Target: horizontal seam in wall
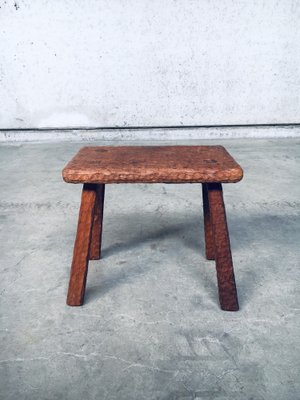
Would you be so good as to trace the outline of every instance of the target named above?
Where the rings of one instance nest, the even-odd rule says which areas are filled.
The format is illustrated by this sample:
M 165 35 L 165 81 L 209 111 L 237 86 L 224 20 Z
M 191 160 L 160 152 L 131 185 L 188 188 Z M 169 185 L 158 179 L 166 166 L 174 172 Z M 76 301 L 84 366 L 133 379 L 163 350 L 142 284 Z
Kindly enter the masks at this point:
M 136 130 L 159 129 L 186 129 L 219 128 L 236 128 L 259 127 L 296 127 L 300 126 L 300 123 L 276 123 L 272 124 L 250 124 L 228 125 L 192 125 L 156 126 L 131 126 L 99 127 L 59 127 L 27 128 L 0 128 L 0 131 L 4 131 L 8 132 L 13 131 L 57 131 L 74 130 L 72 131 L 81 130 L 87 130 L 91 131 L 96 130 Z

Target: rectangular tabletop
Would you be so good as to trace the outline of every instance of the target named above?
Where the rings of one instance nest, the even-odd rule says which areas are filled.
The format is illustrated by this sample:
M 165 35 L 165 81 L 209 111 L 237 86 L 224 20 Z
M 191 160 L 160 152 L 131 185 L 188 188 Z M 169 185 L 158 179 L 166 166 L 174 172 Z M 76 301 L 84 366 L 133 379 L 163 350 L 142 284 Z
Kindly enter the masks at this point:
M 238 164 L 222 146 L 101 146 L 83 147 L 67 165 L 63 171 L 63 179 L 70 183 L 164 183 L 219 182 L 223 183 L 236 182 L 242 179 L 243 171 Z

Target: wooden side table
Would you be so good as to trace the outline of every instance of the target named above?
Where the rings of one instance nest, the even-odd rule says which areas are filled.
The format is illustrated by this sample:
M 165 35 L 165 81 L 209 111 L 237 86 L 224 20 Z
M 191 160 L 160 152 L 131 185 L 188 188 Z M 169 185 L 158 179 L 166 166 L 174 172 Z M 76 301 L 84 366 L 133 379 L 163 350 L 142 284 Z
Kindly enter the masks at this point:
M 83 185 L 77 232 L 74 249 L 67 300 L 67 304 L 71 306 L 79 306 L 83 304 L 89 260 L 100 259 L 105 184 L 112 183 L 202 183 L 205 241 L 207 259 L 215 260 L 218 284 L 220 305 L 223 310 L 234 311 L 239 310 L 227 223 L 222 191 L 222 183 L 232 183 L 241 180 L 243 176 L 243 170 L 222 146 L 118 146 L 114 147 L 102 146 L 95 147 L 85 147 L 81 149 L 63 170 L 63 179 L 69 183 L 79 183 Z

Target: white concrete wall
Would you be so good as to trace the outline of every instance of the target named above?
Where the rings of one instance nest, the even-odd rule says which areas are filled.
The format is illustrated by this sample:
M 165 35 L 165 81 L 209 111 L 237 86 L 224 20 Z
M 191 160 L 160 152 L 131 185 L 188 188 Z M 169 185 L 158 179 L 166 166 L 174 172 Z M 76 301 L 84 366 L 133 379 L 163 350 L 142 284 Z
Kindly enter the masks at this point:
M 0 128 L 75 127 L 89 127 L 245 124 L 300 123 L 300 0 L 292 0 L 80 0 L 0 0 Z

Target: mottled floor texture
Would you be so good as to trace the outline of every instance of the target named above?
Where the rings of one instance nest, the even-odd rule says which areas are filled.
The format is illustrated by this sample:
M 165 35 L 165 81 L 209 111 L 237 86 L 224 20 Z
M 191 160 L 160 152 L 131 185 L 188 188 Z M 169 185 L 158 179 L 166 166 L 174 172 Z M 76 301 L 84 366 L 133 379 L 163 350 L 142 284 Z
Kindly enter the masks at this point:
M 204 399 L 300 400 L 300 253 L 300 139 L 286 140 L 238 140 L 214 141 L 213 144 L 224 144 L 244 169 L 245 177 L 241 183 L 223 185 L 241 310 L 235 313 L 221 311 L 218 302 L 214 263 L 204 258 L 202 202 L 200 185 L 144 184 L 107 186 L 104 219 L 103 260 L 90 262 L 85 306 L 74 308 L 66 306 L 65 301 L 80 198 L 81 186 L 63 183 L 60 170 L 84 143 L 65 143 L 4 145 L 0 146 L 1 190 L 0 214 L 1 230 L 0 253 L 1 278 L 0 377 L 0 398 L 6 400 L 79 399 L 139 399 Z M 184 144 L 207 144 L 211 142 L 191 141 Z

